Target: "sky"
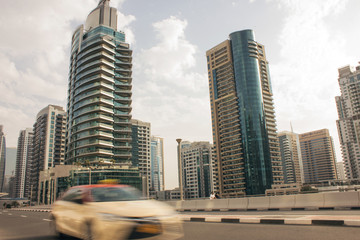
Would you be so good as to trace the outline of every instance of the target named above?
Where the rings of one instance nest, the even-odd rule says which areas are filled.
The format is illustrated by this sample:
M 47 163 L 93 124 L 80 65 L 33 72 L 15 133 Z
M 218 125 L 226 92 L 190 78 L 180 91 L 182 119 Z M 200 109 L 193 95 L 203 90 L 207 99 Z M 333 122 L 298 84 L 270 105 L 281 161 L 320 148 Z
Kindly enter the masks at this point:
M 228 38 L 230 33 L 246 29 L 254 29 L 257 42 L 264 44 L 270 70 L 278 131 L 290 130 L 290 122 L 295 133 L 302 133 L 325 128 L 329 129 L 334 141 L 337 161 L 342 161 L 336 125 L 337 115 L 335 99 L 340 93 L 338 82 L 338 68 L 348 65 L 357 66 L 360 59 L 360 50 L 359 45 L 360 33 L 355 27 L 360 21 L 360 1 L 353 0 L 152 0 L 111 0 L 110 4 L 118 9 L 118 29 L 126 33 L 126 40 L 133 50 L 133 118 L 151 123 L 152 135 L 163 137 L 165 142 L 165 189 L 172 189 L 178 185 L 176 143 L 177 138 L 189 141 L 212 141 L 211 117 L 205 52 Z M 0 121 L 4 128 L 8 147 L 16 147 L 19 131 L 33 125 L 38 112 L 49 104 L 59 105 L 66 108 L 67 90 L 71 35 L 78 26 L 84 23 L 89 12 L 97 6 L 98 0 L 13 0 L 3 2 L 0 11 Z

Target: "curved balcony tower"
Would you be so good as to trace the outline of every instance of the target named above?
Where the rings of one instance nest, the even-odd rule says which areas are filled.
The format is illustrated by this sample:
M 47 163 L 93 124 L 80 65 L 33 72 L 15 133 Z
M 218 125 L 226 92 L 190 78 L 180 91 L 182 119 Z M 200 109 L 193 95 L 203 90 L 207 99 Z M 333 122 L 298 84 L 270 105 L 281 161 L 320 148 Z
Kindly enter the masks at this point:
M 85 25 L 81 25 L 74 33 L 72 37 L 71 54 L 69 71 L 67 112 L 68 114 L 66 142 L 66 164 L 91 165 L 113 164 L 120 165 L 131 165 L 131 126 L 130 121 L 131 117 L 132 75 L 132 52 L 125 40 L 125 33 L 117 31 L 117 10 L 109 6 L 109 0 L 101 0 L 98 6 L 88 15 Z

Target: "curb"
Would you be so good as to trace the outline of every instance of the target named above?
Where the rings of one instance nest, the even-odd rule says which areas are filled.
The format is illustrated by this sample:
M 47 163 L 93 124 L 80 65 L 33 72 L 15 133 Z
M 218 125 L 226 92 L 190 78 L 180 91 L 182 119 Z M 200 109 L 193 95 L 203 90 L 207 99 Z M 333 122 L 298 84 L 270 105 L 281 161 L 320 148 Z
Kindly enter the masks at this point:
M 297 219 L 279 218 L 273 219 L 275 218 L 234 218 L 212 217 L 179 217 L 186 222 L 200 222 L 221 223 L 256 224 L 268 224 L 291 225 L 307 225 L 330 226 L 343 226 L 356 227 L 360 227 L 360 220 L 332 220 L 320 219 L 322 220 L 316 219 Z
M 188 208 L 182 209 L 178 209 L 175 211 L 182 212 L 215 212 L 240 211 L 312 211 L 333 210 L 360 210 L 360 207 L 305 207 L 301 208 L 251 208 L 247 209 L 241 208 L 237 209 L 219 208 L 211 208 L 203 209 L 205 208 L 199 209 L 186 209 Z
M 21 209 L 9 209 L 7 210 L 14 211 L 25 211 L 40 212 L 51 212 L 51 210 L 49 209 L 45 210 L 47 209 L 23 209 L 19 208 Z

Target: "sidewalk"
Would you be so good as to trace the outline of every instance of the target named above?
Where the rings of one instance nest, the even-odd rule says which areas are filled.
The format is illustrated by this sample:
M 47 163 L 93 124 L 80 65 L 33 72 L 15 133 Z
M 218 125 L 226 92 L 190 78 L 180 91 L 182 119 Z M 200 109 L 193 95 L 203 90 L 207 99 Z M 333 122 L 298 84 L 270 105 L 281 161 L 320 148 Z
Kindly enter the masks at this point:
M 184 214 L 178 216 L 184 221 L 198 222 L 227 223 L 241 223 L 274 224 L 278 224 L 301 225 L 328 225 L 343 226 L 360 227 L 360 215 L 350 215 L 346 216 L 330 215 L 189 215 L 182 215 Z

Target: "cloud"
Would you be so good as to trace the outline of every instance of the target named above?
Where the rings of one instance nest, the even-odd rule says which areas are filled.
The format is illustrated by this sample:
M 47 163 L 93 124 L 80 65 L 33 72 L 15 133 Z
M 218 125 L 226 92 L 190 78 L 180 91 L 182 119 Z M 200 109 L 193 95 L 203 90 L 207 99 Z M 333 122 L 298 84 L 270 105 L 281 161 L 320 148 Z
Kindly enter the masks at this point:
M 80 25 L 84 23 L 89 12 L 97 6 L 99 0 L 84 0 L 80 1 L 66 0 L 59 1 L 37 0 L 29 1 L 13 0 L 3 3 L 0 12 L 0 31 L 2 35 L 0 46 L 0 123 L 4 125 L 4 130 L 7 135 L 7 146 L 16 146 L 19 131 L 27 127 L 32 127 L 37 113 L 48 104 L 54 104 L 66 107 L 69 55 L 72 32 Z M 127 35 L 129 42 L 136 42 L 129 25 L 136 19 L 132 15 L 126 16 L 119 12 L 119 26 Z M 126 0 L 112 0 L 110 4 L 120 7 Z
M 338 74 L 336 70 L 344 65 L 354 63 L 349 61 L 351 57 L 345 55 L 346 39 L 331 28 L 326 20 L 334 18 L 345 9 L 347 1 L 338 0 L 322 1 L 291 1 L 293 0 L 285 1 L 277 0 L 279 7 L 287 13 L 278 41 L 281 48 L 280 52 L 281 58 L 280 62 L 273 63 L 270 67 L 276 107 L 276 112 L 278 116 L 278 122 L 279 130 L 287 130 L 291 127 L 289 123 L 291 120 L 295 131 L 299 133 L 307 131 L 311 131 L 322 128 L 328 128 L 337 143 L 337 132 L 335 122 L 337 118 L 337 112 L 334 97 L 339 94 L 339 87 L 337 81 Z M 355 56 L 352 60 L 355 62 Z
M 156 37 L 157 41 L 155 45 L 148 49 L 142 49 L 134 56 L 133 83 L 133 116 L 139 120 L 151 122 L 152 126 L 152 134 L 164 137 L 166 151 L 165 152 L 165 176 L 167 184 L 167 189 L 174 187 L 175 182 L 173 177 L 177 175 L 176 154 L 176 138 L 180 138 L 192 141 L 211 140 L 211 128 L 210 107 L 208 89 L 208 83 L 206 73 L 202 74 L 196 71 L 196 60 L 195 56 L 198 51 L 198 47 L 188 41 L 185 33 L 188 22 L 173 16 L 152 24 Z
M 135 44 L 135 35 L 130 25 L 133 22 L 136 20 L 135 16 L 131 15 L 125 15 L 122 13 L 118 11 L 118 21 L 117 26 L 119 31 L 123 31 L 125 33 L 126 39 L 125 41 L 131 45 Z

